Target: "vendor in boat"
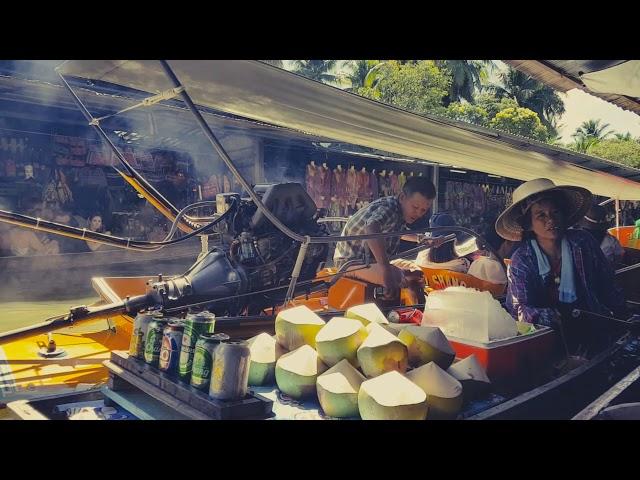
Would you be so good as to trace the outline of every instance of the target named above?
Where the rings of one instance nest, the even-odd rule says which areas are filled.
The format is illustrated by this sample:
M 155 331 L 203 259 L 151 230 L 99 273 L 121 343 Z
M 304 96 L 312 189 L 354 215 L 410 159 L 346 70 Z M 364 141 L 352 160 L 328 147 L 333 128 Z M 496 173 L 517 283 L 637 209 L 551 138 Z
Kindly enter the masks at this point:
M 507 308 L 514 317 L 522 321 L 556 327 L 559 322 L 571 321 L 571 311 L 576 308 L 598 314 L 623 318 L 628 317 L 622 291 L 616 284 L 613 270 L 599 246 L 590 234 L 582 230 L 568 228 L 581 220 L 590 207 L 592 196 L 588 189 L 572 186 L 557 186 L 549 179 L 540 178 L 523 183 L 513 193 L 513 203 L 496 220 L 496 231 L 507 240 L 521 243 L 512 256 L 508 275 Z
M 362 208 L 349 218 L 342 232 L 343 236 L 396 232 L 405 230 L 428 213 L 436 195 L 436 188 L 430 180 L 424 177 L 412 177 L 407 180 L 400 195 L 383 197 Z M 403 261 L 390 261 L 389 257 L 397 252 L 401 236 L 360 241 L 343 241 L 337 243 L 334 255 L 334 265 L 339 268 L 348 261 L 364 259 L 365 249 L 365 241 L 373 256 L 371 265 L 367 269 L 358 264 L 348 269 L 359 269 L 348 274 L 351 276 L 375 284 L 384 286 L 387 298 L 396 296 L 400 288 L 405 288 L 413 281 L 422 276 L 422 272 L 413 262 Z M 404 235 L 402 239 L 413 242 L 419 240 L 413 235 Z M 442 239 L 424 240 L 435 246 L 441 245 Z
M 599 245 L 606 257 L 612 265 L 619 263 L 623 258 L 625 251 L 618 239 L 612 235 L 608 233 L 609 223 L 606 214 L 606 210 L 603 206 L 597 205 L 593 205 L 580 221 L 578 226 L 591 234 Z

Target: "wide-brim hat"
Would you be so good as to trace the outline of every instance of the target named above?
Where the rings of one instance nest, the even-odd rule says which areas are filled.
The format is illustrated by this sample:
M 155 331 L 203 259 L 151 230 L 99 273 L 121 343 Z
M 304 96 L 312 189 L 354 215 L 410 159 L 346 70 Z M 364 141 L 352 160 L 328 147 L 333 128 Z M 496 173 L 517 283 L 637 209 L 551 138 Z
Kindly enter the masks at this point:
M 572 226 L 582 219 L 591 206 L 592 198 L 591 192 L 585 188 L 574 186 L 556 186 L 550 179 L 538 178 L 524 183 L 514 190 L 512 204 L 497 218 L 495 226 L 496 232 L 504 239 L 512 241 L 522 241 L 523 228 L 519 221 L 535 201 L 545 198 L 547 194 L 551 196 L 559 195 L 564 199 L 559 206 L 565 211 L 566 227 Z

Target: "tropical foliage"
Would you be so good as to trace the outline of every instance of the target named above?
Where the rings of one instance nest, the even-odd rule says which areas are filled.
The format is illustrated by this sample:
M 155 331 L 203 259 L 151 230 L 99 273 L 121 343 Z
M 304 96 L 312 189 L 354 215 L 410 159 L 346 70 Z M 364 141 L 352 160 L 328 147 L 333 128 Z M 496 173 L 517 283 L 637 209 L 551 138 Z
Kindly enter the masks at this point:
M 578 138 L 584 137 L 588 138 L 592 138 L 598 141 L 603 140 L 613 134 L 612 130 L 605 131 L 610 125 L 607 123 L 602 124 L 600 119 L 595 120 L 591 119 L 584 122 L 580 126 L 571 137 Z
M 640 167 L 640 143 L 633 140 L 623 140 L 615 138 L 616 139 L 607 139 L 595 142 L 589 149 L 588 153 L 592 155 L 626 164 L 635 167 Z
M 476 93 L 482 90 L 483 84 L 487 79 L 487 69 L 493 69 L 493 62 L 489 60 L 439 60 L 435 62 L 437 66 L 447 71 L 451 77 L 451 83 L 448 95 L 444 97 L 443 102 L 444 106 L 448 106 L 451 102 L 458 102 L 464 100 L 470 103 L 474 103 Z
M 339 81 L 339 77 L 331 71 L 340 64 L 338 60 L 293 60 L 293 71 L 314 80 L 326 83 L 333 83 Z
M 511 107 L 498 112 L 494 118 L 489 122 L 489 126 L 513 134 L 533 138 L 537 140 L 544 141 L 548 139 L 548 132 L 536 113 L 526 108 L 519 107 L 515 108 Z
M 442 109 L 442 101 L 449 90 L 451 79 L 449 75 L 439 69 L 433 60 L 424 60 L 413 63 L 396 61 L 388 61 L 379 65 L 378 80 L 374 85 L 361 87 L 357 90 L 358 94 L 419 114 L 432 113 Z
M 564 103 L 558 93 L 550 87 L 544 85 L 521 71 L 510 68 L 508 70 L 500 73 L 500 84 L 495 84 L 488 87 L 488 90 L 494 94 L 498 99 L 505 98 L 510 98 L 516 101 L 520 107 L 526 108 L 538 114 L 542 123 L 552 134 L 556 133 L 553 122 L 563 114 L 565 110 Z

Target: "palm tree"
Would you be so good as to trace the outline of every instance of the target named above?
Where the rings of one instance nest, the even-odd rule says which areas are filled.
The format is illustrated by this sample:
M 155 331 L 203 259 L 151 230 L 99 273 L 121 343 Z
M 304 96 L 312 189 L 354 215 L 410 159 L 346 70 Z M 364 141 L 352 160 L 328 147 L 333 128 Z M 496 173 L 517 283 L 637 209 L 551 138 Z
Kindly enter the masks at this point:
M 293 60 L 292 62 L 294 67 L 293 71 L 313 80 L 325 83 L 332 83 L 339 80 L 338 76 L 329 72 L 337 66 L 338 62 L 337 60 Z
M 591 146 L 593 146 L 600 141 L 595 137 L 587 136 L 576 136 L 573 144 L 569 145 L 570 148 L 578 152 L 583 153 L 587 153 Z
M 443 99 L 444 106 L 448 106 L 451 102 L 458 102 L 462 99 L 474 104 L 474 95 L 476 91 L 480 91 L 487 76 L 487 67 L 492 69 L 494 65 L 491 60 L 436 60 L 436 66 L 447 69 L 453 78 L 448 96 Z
M 564 103 L 556 91 L 518 70 L 510 68 L 510 69 L 499 74 L 501 85 L 492 85 L 487 88 L 498 98 L 511 98 L 515 100 L 520 107 L 527 108 L 537 113 L 543 125 L 545 125 L 552 135 L 558 133 L 553 124 L 565 111 Z
M 593 138 L 597 141 L 603 140 L 614 133 L 610 130 L 606 132 L 604 131 L 611 125 L 607 123 L 602 124 L 600 119 L 595 120 L 591 118 L 590 120 L 583 122 L 576 130 L 572 137 L 577 138 L 585 137 L 589 138 Z
M 351 72 L 347 74 L 347 78 L 351 81 L 351 87 L 346 90 L 354 92 L 365 85 L 365 81 L 368 74 L 371 68 L 371 60 L 353 60 L 351 61 L 347 61 L 346 63 L 351 66 Z
M 282 60 L 260 60 L 264 63 L 266 63 L 279 68 L 284 68 L 284 65 Z
M 630 132 L 626 132 L 625 134 L 619 133 L 615 133 L 615 137 L 619 140 L 629 141 L 633 140 L 633 138 Z

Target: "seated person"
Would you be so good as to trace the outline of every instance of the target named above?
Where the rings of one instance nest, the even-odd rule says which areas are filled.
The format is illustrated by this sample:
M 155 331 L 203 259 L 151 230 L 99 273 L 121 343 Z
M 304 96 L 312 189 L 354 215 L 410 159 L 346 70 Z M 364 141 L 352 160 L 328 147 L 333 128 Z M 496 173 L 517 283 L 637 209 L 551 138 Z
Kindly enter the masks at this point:
M 7 241 L 11 254 L 21 257 L 35 255 L 50 255 L 60 253 L 60 247 L 58 241 L 51 239 L 49 235 L 24 227 L 17 226 L 10 229 L 7 235 L 8 239 Z M 40 217 L 41 207 L 32 207 L 25 214 L 36 218 Z
M 606 257 L 612 265 L 620 263 L 625 253 L 624 249 L 617 238 L 607 232 L 609 224 L 606 217 L 606 209 L 599 205 L 593 205 L 577 225 L 591 234 L 599 245 Z
M 413 177 L 408 179 L 399 195 L 383 197 L 362 208 L 349 218 L 342 232 L 343 236 L 396 232 L 403 230 L 427 214 L 436 195 L 436 190 L 432 182 L 424 177 Z M 369 268 L 363 268 L 360 264 L 347 269 L 358 269 L 348 275 L 372 283 L 384 286 L 387 299 L 397 295 L 400 288 L 408 287 L 412 282 L 412 278 L 423 277 L 420 269 L 411 262 L 403 261 L 390 262 L 389 257 L 397 253 L 400 236 L 360 241 L 342 241 L 337 243 L 334 255 L 334 265 L 339 268 L 347 262 L 353 260 L 364 260 L 365 246 L 369 247 L 373 257 Z M 403 239 L 416 242 L 415 236 L 405 235 Z M 429 242 L 438 245 L 442 242 L 432 238 Z
M 421 251 L 416 258 L 416 265 L 427 268 L 448 270 L 461 273 L 465 273 L 494 284 L 507 284 L 507 279 L 504 270 L 499 261 L 488 253 L 475 251 L 465 256 L 460 256 L 456 250 L 456 241 L 448 241 L 439 246 Z M 433 215 L 430 222 L 430 227 L 439 227 L 454 226 L 455 222 L 452 216 L 445 213 Z M 438 232 L 437 236 L 444 236 L 451 232 Z
M 102 216 L 97 213 L 93 213 L 87 220 L 88 230 L 95 232 L 111 235 L 111 231 L 106 231 L 103 221 Z M 104 249 L 109 247 L 104 244 L 90 241 L 86 241 L 86 244 L 91 251 L 103 250 Z
M 496 231 L 505 239 L 521 243 L 512 256 L 508 275 L 507 308 L 517 320 L 555 327 L 573 322 L 571 312 L 575 308 L 603 315 L 627 318 L 627 312 L 622 290 L 616 286 L 614 274 L 610 264 L 592 236 L 583 230 L 567 229 L 583 217 L 591 205 L 591 193 L 584 188 L 571 186 L 557 186 L 549 179 L 540 178 L 526 182 L 513 191 L 513 204 L 505 210 L 496 221 Z

